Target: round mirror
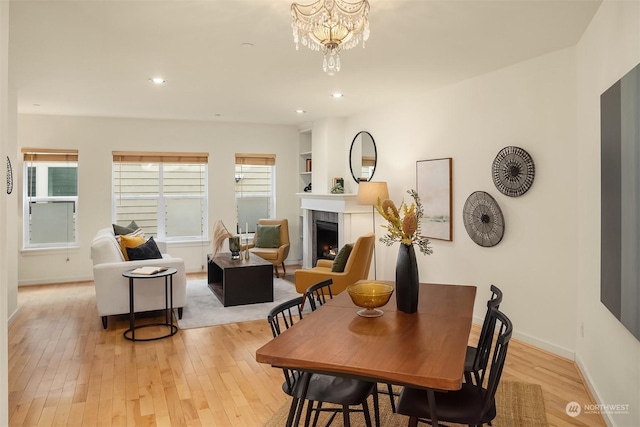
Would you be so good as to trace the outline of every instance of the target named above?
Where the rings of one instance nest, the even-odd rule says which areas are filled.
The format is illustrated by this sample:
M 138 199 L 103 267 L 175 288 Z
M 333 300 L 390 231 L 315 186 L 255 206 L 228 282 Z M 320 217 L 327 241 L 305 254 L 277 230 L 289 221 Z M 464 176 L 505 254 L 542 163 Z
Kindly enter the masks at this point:
M 350 150 L 350 168 L 352 176 L 356 182 L 367 181 L 371 180 L 375 172 L 377 161 L 377 152 L 375 143 L 371 134 L 365 131 L 357 133 L 352 142 Z

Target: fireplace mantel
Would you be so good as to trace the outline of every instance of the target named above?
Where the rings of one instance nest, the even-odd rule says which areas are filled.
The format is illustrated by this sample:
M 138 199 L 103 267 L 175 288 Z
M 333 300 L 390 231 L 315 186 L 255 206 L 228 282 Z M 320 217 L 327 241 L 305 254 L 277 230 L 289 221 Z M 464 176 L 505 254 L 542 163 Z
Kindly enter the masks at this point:
M 329 212 L 344 213 L 370 213 L 372 208 L 367 205 L 359 205 L 357 202 L 357 194 L 325 194 L 303 193 L 298 193 L 296 194 L 301 200 L 301 208 L 309 210 L 317 210 Z
M 338 214 L 338 242 L 340 247 L 347 243 L 353 243 L 359 236 L 373 231 L 372 224 L 373 207 L 369 205 L 358 205 L 357 200 L 357 194 L 330 194 L 308 193 L 296 193 L 301 200 L 301 205 L 303 221 L 302 235 L 303 257 L 303 268 L 312 268 L 313 246 L 313 211 L 333 212 Z

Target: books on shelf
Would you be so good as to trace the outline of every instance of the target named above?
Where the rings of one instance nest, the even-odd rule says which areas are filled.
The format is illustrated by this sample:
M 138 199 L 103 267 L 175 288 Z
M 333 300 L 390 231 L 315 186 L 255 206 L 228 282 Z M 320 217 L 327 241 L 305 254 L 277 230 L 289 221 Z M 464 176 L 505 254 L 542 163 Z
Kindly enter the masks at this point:
M 168 267 L 154 266 L 144 266 L 135 269 L 131 271 L 132 274 L 151 275 L 159 273 L 168 270 Z

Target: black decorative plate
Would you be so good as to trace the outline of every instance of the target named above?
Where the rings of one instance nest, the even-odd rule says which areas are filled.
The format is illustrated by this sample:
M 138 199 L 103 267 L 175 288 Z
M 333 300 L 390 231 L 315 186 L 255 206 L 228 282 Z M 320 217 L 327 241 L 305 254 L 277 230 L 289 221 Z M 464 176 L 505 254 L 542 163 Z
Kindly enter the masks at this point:
M 6 163 L 7 171 L 6 175 L 7 185 L 7 194 L 11 194 L 13 190 L 13 175 L 11 162 L 9 156 L 7 156 L 7 165 Z
M 494 198 L 486 192 L 480 191 L 476 191 L 469 196 L 466 201 L 463 208 L 463 219 L 465 228 L 471 239 L 480 246 L 489 247 L 497 245 L 501 240 L 504 234 L 504 219 L 500 208 Z
M 533 183 L 535 172 L 535 166 L 533 160 L 526 150 L 513 146 L 508 146 L 499 151 L 493 162 L 492 169 L 492 175 L 495 186 L 502 193 L 511 197 L 517 197 L 526 193 Z

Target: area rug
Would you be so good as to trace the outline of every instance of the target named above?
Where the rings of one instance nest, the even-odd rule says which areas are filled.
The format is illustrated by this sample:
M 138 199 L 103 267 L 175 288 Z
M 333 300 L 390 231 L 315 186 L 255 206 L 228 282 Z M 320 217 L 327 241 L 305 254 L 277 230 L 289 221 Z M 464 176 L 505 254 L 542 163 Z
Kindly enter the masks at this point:
M 231 307 L 224 307 L 208 286 L 206 280 L 193 280 L 187 282 L 187 304 L 183 311 L 182 319 L 178 320 L 179 328 L 185 329 L 263 319 L 266 320 L 269 310 L 280 303 L 299 296 L 292 284 L 281 279 L 274 278 L 274 301 L 270 303 L 251 304 Z
M 502 381 L 496 393 L 497 416 L 492 422 L 492 427 L 548 427 L 541 385 L 520 382 Z M 405 427 L 408 422 L 408 416 L 392 413 L 388 396 L 380 393 L 379 398 L 381 427 Z M 290 402 L 286 402 L 266 423 L 264 427 L 280 427 L 286 425 Z M 350 418 L 352 427 L 365 427 L 364 419 L 361 413 L 352 413 Z M 342 414 L 339 414 L 332 423 L 331 427 L 339 427 L 343 426 Z M 443 426 L 460 426 L 459 424 L 445 423 L 439 423 Z M 325 421 L 331 414 L 322 414 L 320 419 Z M 370 409 L 373 423 L 373 410 L 370 403 Z

